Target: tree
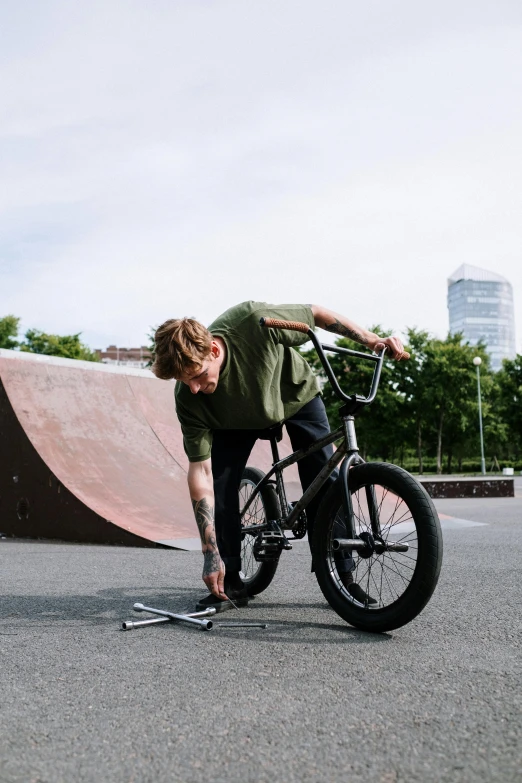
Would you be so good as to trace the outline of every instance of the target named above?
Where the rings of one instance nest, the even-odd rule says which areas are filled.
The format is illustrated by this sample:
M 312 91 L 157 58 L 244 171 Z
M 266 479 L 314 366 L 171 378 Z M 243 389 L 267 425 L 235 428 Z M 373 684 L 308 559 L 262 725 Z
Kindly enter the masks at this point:
M 407 342 L 406 349 L 410 354 L 410 360 L 395 363 L 394 371 L 397 387 L 401 389 L 404 396 L 404 406 L 403 411 L 405 434 L 408 445 L 416 449 L 419 466 L 419 473 L 423 473 L 424 436 L 425 431 L 429 426 L 429 410 L 427 404 L 427 399 L 429 388 L 428 374 L 426 372 L 426 363 L 427 353 L 431 338 L 428 332 L 413 328 L 407 330 Z
M 100 360 L 97 354 L 80 341 L 80 333 L 72 335 L 66 335 L 62 336 L 58 335 L 50 334 L 34 329 L 30 329 L 25 334 L 25 341 L 20 344 L 21 351 L 61 357 L 95 362 Z
M 0 319 L 0 348 L 9 349 L 15 349 L 19 344 L 17 340 L 20 318 L 18 318 L 13 315 L 8 315 Z
M 432 421 L 436 436 L 437 473 L 442 473 L 442 456 L 444 436 L 446 436 L 446 445 L 452 448 L 457 441 L 463 438 L 466 431 L 476 419 L 477 394 L 473 364 L 473 356 L 481 355 L 486 372 L 489 366 L 489 358 L 483 345 L 473 347 L 467 342 L 462 344 L 462 335 L 458 333 L 447 337 L 444 341 L 432 338 L 427 347 L 426 358 L 423 370 L 426 374 L 423 379 L 427 389 L 426 402 L 432 414 Z
M 514 360 L 504 360 L 502 369 L 496 374 L 497 388 L 496 405 L 507 431 L 508 454 L 518 459 L 522 451 L 522 354 L 517 354 Z

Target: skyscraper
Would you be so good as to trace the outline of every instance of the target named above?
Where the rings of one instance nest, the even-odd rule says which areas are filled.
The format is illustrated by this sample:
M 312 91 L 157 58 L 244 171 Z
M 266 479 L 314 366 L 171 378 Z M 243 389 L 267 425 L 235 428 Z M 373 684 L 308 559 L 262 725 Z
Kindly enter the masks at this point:
M 482 339 L 486 345 L 491 358 L 491 366 L 495 371 L 501 368 L 503 358 L 512 358 L 516 355 L 513 293 L 511 284 L 503 277 L 495 273 L 464 263 L 448 279 L 448 303 L 450 327 L 450 333 L 462 332 L 466 340 L 475 345 Z

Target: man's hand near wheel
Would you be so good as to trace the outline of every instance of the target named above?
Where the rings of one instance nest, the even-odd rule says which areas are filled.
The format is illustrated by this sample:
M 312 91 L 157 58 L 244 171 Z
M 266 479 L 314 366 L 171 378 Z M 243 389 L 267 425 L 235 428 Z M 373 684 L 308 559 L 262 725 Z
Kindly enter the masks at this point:
M 203 550 L 204 562 L 202 578 L 211 594 L 226 601 L 227 597 L 224 590 L 225 566 L 216 547 L 212 549 Z

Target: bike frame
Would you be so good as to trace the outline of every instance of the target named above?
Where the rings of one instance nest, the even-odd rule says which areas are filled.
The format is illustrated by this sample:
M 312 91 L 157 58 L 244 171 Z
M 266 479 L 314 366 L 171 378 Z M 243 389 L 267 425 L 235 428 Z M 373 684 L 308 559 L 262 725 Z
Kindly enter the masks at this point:
M 314 346 L 336 395 L 344 404 L 340 411 L 342 424 L 338 429 L 307 447 L 292 453 L 281 461 L 277 444 L 277 434 L 269 433 L 273 460 L 272 468 L 255 487 L 240 513 L 242 519 L 257 496 L 268 483 L 274 483 L 271 477 L 275 476 L 276 490 L 279 498 L 284 528 L 289 529 L 293 527 L 301 514 L 324 485 L 328 478 L 340 464 L 339 477 L 341 483 L 344 513 L 348 538 L 353 540 L 356 534 L 349 482 L 349 468 L 364 461 L 358 451 L 354 420 L 359 411 L 375 399 L 379 385 L 386 348 L 376 355 L 321 343 L 314 332 L 309 328 L 308 335 Z M 298 501 L 289 509 L 282 474 L 284 469 L 324 447 L 341 439 L 341 443 L 330 459 Z M 376 363 L 368 398 L 357 395 L 346 395 L 341 389 L 326 356 L 325 351 L 348 355 Z M 373 487 L 367 487 L 366 492 L 372 529 L 374 537 L 380 537 L 380 527 L 377 501 Z M 259 533 L 263 526 L 255 525 L 241 528 L 244 533 Z

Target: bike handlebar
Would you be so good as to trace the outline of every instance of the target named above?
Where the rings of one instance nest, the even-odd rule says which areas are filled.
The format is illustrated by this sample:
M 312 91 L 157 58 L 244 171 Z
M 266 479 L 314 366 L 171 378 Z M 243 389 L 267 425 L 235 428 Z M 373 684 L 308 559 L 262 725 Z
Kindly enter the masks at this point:
M 299 331 L 308 335 L 316 350 L 330 382 L 337 397 L 347 403 L 351 412 L 355 412 L 360 408 L 374 401 L 376 396 L 387 346 L 384 346 L 379 354 L 370 354 L 330 345 L 320 343 L 314 331 L 305 323 L 288 321 L 278 319 L 261 317 L 260 326 L 268 328 L 278 328 Z M 368 397 L 363 397 L 359 395 L 347 395 L 341 389 L 325 354 L 325 350 L 352 356 L 366 360 L 373 361 L 376 365 L 372 379 L 371 388 Z M 408 360 L 411 355 L 404 351 L 403 357 Z

